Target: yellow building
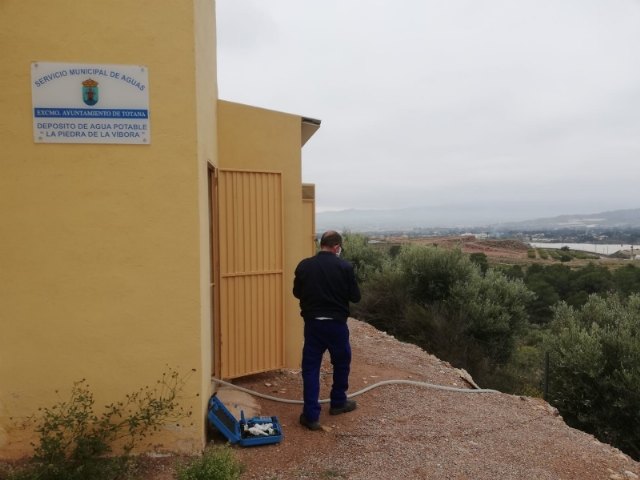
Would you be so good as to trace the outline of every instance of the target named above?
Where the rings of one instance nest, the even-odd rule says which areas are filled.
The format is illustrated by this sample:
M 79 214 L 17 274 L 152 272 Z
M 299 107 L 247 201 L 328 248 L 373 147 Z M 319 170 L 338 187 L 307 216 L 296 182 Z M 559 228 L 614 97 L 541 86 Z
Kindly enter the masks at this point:
M 69 0 L 2 0 L 0 7 L 0 49 L 3 53 L 0 80 L 0 311 L 0 459 L 28 454 L 32 433 L 19 427 L 17 420 L 55 402 L 79 379 L 86 378 L 101 406 L 153 382 L 169 367 L 185 373 L 184 406 L 194 412 L 193 425 L 169 426 L 145 448 L 193 452 L 204 446 L 206 404 L 213 390 L 211 375 L 231 378 L 276 368 L 299 366 L 303 327 L 290 288 L 296 262 L 313 253 L 313 186 L 301 184 L 301 147 L 320 125 L 316 120 L 217 100 L 214 0 L 106 0 L 88 3 Z M 129 130 L 134 139 L 111 133 L 110 140 L 98 138 L 106 128 Z M 99 110 L 119 118 L 62 118 L 66 115 L 94 115 Z M 52 91 L 73 84 L 73 101 Z M 145 110 L 145 119 L 123 117 Z M 141 81 L 129 72 L 138 67 Z

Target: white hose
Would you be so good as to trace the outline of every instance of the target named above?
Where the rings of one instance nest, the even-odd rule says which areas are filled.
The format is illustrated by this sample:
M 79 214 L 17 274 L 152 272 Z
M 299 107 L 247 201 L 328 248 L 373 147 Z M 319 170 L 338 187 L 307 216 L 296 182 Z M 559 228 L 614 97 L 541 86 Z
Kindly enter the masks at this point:
M 348 395 L 348 398 L 352 398 L 381 386 L 395 384 L 416 386 L 461 393 L 500 393 L 499 391 L 490 389 L 468 389 L 444 386 L 423 382 L 408 380 L 388 380 L 381 381 L 366 387 L 358 391 Z M 255 396 L 269 400 L 285 403 L 294 404 L 303 404 L 302 400 L 283 399 L 247 389 L 216 378 L 212 378 L 213 382 L 233 388 Z M 330 399 L 322 399 L 319 403 L 329 403 Z

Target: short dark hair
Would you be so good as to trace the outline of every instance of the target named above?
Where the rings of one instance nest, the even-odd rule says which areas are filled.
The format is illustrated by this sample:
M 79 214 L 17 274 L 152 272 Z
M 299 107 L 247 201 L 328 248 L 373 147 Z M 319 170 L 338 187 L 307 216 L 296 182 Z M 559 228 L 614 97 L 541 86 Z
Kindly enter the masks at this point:
M 342 245 L 342 236 L 338 232 L 330 230 L 325 232 L 322 236 L 320 242 L 320 247 L 334 247 L 337 245 Z

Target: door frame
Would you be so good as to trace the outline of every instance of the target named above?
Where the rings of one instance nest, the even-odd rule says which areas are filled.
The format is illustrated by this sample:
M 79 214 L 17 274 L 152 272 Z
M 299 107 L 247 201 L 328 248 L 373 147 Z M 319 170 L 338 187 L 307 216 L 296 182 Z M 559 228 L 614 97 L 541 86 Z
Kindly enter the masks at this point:
M 210 293 L 211 297 L 212 347 L 211 370 L 214 377 L 220 378 L 221 372 L 221 337 L 220 314 L 220 277 L 219 244 L 219 233 L 218 188 L 218 169 L 208 163 L 208 184 L 209 206 L 209 232 L 210 254 Z

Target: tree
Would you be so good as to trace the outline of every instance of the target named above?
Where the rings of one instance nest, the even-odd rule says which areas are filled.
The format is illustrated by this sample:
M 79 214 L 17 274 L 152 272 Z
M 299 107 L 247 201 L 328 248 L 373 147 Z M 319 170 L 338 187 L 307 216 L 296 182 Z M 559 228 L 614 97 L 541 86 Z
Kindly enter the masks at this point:
M 470 259 L 474 264 L 478 265 L 483 275 L 486 273 L 489 267 L 488 260 L 486 254 L 481 252 L 470 253 Z
M 403 247 L 395 262 L 390 262 L 380 271 L 369 277 L 363 286 L 363 298 L 355 310 L 360 318 L 402 339 L 417 344 L 438 356 L 481 377 L 507 362 L 514 350 L 517 336 L 527 319 L 527 305 L 534 297 L 521 280 L 511 280 L 503 274 L 489 269 L 484 277 L 477 266 L 459 250 L 448 250 L 422 246 L 410 245 Z
M 602 297 L 593 294 L 582 308 L 576 309 L 562 302 L 555 310 L 551 333 L 546 343 L 551 359 L 551 369 L 549 398 L 570 425 L 592 433 L 603 441 L 612 443 L 636 458 L 640 458 L 640 350 L 640 295 L 633 295 L 626 301 L 613 294 Z
M 343 257 L 353 264 L 358 280 L 362 282 L 367 276 L 381 269 L 386 260 L 386 256 L 384 252 L 376 249 L 369 244 L 369 239 L 365 236 L 361 234 L 348 232 L 343 235 Z
M 469 260 L 468 256 L 464 255 L 459 249 L 453 250 L 448 250 L 415 245 L 409 245 L 402 248 L 400 255 L 397 257 L 398 267 L 405 278 L 408 291 L 414 301 L 422 306 L 442 301 L 449 297 L 450 291 L 455 284 L 467 281 L 479 273 L 478 267 Z
M 456 284 L 452 290 L 451 297 L 447 302 L 448 306 L 456 310 L 465 322 L 464 330 L 469 339 L 477 343 L 489 359 L 491 368 L 500 365 L 504 365 L 510 358 L 514 350 L 517 337 L 528 321 L 527 307 L 535 295 L 519 280 L 510 280 L 503 273 L 489 269 L 484 277 L 478 275 L 474 276 L 467 282 Z
M 566 265 L 555 264 L 543 267 L 542 274 L 545 281 L 554 288 L 560 298 L 564 299 L 568 295 L 570 294 L 572 287 L 572 279 L 571 281 L 572 270 Z
M 500 270 L 509 278 L 513 280 L 518 279 L 523 280 L 525 276 L 522 267 L 519 265 L 512 265 L 508 267 L 501 267 Z
M 618 292 L 622 295 L 627 296 L 633 293 L 640 293 L 640 268 L 637 268 L 633 265 L 630 264 L 616 270 L 613 275 L 613 282 Z
M 535 294 L 535 298 L 530 302 L 529 311 L 531 317 L 531 321 L 537 324 L 544 324 L 549 322 L 552 317 L 552 307 L 561 299 L 553 286 L 546 281 L 544 277 L 540 276 L 535 276 L 528 279 L 527 284 L 528 288 Z
M 614 284 L 613 284 L 611 272 L 605 267 L 593 265 L 593 263 L 589 263 L 588 265 L 579 270 L 572 272 L 571 279 L 574 291 L 583 291 L 588 294 L 599 293 L 605 293 L 613 289 Z
M 607 268 L 590 264 L 574 271 L 565 265 L 553 265 L 545 267 L 538 265 L 532 265 L 528 268 L 525 278 L 526 285 L 537 294 L 536 300 L 530 305 L 530 313 L 532 322 L 543 325 L 552 320 L 552 308 L 559 301 L 566 301 L 570 306 L 581 307 L 593 293 L 603 294 L 614 289 L 614 284 L 611 274 Z
M 398 269 L 387 263 L 382 270 L 371 274 L 361 286 L 362 298 L 358 304 L 353 305 L 352 310 L 354 316 L 373 325 L 377 328 L 396 336 L 402 336 L 402 325 L 406 317 L 407 310 L 411 302 L 407 290 L 404 276 Z

